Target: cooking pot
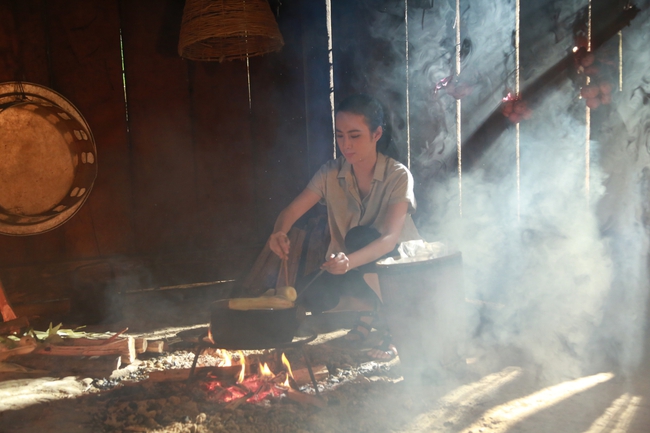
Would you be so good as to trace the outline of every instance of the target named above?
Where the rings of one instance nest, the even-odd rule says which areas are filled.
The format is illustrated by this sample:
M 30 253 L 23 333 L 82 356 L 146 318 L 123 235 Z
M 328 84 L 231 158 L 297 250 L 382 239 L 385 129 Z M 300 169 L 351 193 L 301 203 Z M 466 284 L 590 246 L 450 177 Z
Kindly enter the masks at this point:
M 228 308 L 228 300 L 219 300 L 211 304 L 211 311 L 210 332 L 215 346 L 226 349 L 239 349 L 246 350 L 272 348 L 291 343 L 299 325 L 305 317 L 305 308 L 297 307 L 282 309 L 236 310 Z
M 33 235 L 53 229 L 64 223 L 76 213 L 89 195 L 97 174 L 97 154 L 93 136 L 87 123 L 79 111 L 65 98 L 51 89 L 32 83 L 9 82 L 0 84 L 0 184 L 0 234 L 15 235 Z

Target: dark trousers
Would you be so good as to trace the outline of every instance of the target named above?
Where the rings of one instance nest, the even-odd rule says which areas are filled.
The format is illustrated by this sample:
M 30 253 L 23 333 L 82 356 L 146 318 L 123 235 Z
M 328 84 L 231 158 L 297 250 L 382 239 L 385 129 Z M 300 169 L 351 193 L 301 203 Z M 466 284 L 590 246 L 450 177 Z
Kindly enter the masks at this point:
M 366 283 L 363 278 L 363 274 L 374 272 L 375 264 L 372 262 L 341 275 L 336 275 L 325 272 L 312 283 L 301 297 L 303 306 L 314 314 L 329 310 L 337 306 L 341 297 L 345 295 L 366 300 L 377 305 L 380 301 L 376 294 Z M 380 237 L 380 233 L 376 229 L 366 226 L 359 226 L 351 229 L 345 237 L 346 250 L 351 253 L 364 247 Z M 296 289 L 300 293 L 305 285 L 314 278 L 318 270 L 298 280 Z M 386 256 L 393 255 L 393 251 Z

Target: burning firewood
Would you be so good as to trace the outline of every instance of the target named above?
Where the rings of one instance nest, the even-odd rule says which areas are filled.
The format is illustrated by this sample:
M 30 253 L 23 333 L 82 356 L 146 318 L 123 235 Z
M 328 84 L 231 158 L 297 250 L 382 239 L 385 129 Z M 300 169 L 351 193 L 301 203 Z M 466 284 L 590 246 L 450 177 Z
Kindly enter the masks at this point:
M 237 366 L 219 367 L 200 367 L 195 369 L 195 377 L 201 379 L 209 377 L 213 380 L 218 379 L 229 379 L 234 383 L 235 379 L 241 370 L 241 366 L 235 365 Z M 153 382 L 181 381 L 188 379 L 191 371 L 191 368 L 173 369 L 149 372 L 149 380 Z

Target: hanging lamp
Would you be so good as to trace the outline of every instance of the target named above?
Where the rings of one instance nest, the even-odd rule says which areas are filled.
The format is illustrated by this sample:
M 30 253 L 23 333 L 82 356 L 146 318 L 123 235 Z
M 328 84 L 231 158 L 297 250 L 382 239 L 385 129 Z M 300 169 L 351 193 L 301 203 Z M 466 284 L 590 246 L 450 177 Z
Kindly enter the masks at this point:
M 181 26 L 178 50 L 180 56 L 186 59 L 204 61 L 218 61 L 242 59 L 280 50 L 284 43 L 276 21 L 267 0 L 186 0 Z

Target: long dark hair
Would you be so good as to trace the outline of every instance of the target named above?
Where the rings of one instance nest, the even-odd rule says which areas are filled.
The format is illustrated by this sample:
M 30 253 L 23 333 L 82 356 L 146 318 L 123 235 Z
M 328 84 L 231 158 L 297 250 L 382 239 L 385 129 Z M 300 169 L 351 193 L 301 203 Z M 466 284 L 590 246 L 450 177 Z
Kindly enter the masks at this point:
M 377 151 L 387 156 L 397 160 L 399 159 L 399 153 L 392 139 L 392 128 L 385 115 L 385 111 L 383 105 L 374 97 L 364 94 L 355 94 L 346 98 L 338 104 L 335 113 L 343 112 L 363 115 L 371 132 L 375 131 L 380 125 L 383 130 L 382 136 L 377 143 Z

